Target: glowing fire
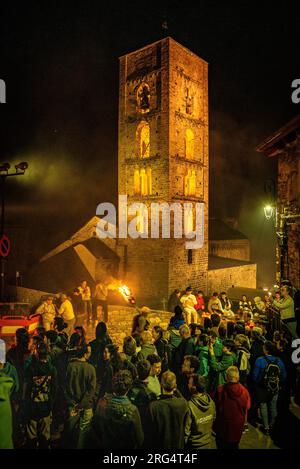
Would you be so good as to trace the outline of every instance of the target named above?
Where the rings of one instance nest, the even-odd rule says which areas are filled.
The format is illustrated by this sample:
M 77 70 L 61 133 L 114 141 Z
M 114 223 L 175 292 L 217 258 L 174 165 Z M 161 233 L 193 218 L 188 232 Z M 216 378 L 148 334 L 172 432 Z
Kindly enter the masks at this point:
M 120 292 L 127 301 L 128 301 L 131 295 L 131 292 L 128 286 L 124 285 L 123 285 L 119 287 L 119 290 Z

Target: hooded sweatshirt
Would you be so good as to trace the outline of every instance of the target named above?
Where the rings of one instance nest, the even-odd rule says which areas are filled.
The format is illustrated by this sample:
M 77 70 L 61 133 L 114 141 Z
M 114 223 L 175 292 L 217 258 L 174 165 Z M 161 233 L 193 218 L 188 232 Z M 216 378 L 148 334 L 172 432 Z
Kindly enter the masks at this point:
M 188 448 L 193 449 L 210 448 L 211 444 L 211 435 L 213 423 L 215 416 L 215 403 L 207 393 L 194 395 L 188 403 L 189 409 L 189 413 L 185 427 L 185 437 Z
M 13 434 L 12 423 L 12 413 L 10 400 L 10 396 L 14 383 L 12 378 L 2 373 L 0 376 L 0 449 L 13 449 L 12 432 Z
M 231 366 L 236 365 L 237 361 L 237 356 L 233 353 L 230 354 L 224 353 L 220 362 L 217 361 L 215 356 L 210 356 L 210 365 L 211 369 L 215 372 L 214 380 L 214 385 L 217 386 L 225 383 L 226 381 L 226 370 Z
M 199 361 L 199 365 L 198 374 L 202 376 L 207 377 L 209 373 L 209 353 L 208 346 L 200 346 L 199 349 L 199 353 L 198 357 Z
M 18 374 L 16 369 L 10 362 L 6 362 L 3 367 L 4 368 L 0 369 L 0 375 L 3 374 L 12 378 L 13 380 L 13 386 L 11 390 L 11 395 L 15 394 L 13 393 L 18 393 L 19 389 L 19 381 Z
M 98 405 L 93 421 L 93 426 L 100 448 L 105 449 L 133 449 L 140 448 L 143 442 L 144 436 L 139 412 L 136 406 L 132 404 L 126 396 L 112 396 L 106 403 L 106 405 Z
M 238 443 L 241 438 L 245 422 L 247 412 L 250 407 L 250 396 L 247 389 L 239 383 L 227 383 L 218 387 L 215 400 L 217 413 L 217 416 L 214 428 L 218 438 L 227 443 Z

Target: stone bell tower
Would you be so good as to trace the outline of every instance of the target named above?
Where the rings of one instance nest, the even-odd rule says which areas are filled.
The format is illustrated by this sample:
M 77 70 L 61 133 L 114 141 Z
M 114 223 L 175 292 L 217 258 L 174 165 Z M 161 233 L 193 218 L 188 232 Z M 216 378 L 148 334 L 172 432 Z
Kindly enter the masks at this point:
M 128 204 L 135 202 L 151 203 L 204 202 L 204 243 L 201 248 L 190 250 L 185 247 L 186 239 L 151 239 L 149 230 L 149 238 L 125 239 L 126 253 L 125 265 L 126 281 L 136 296 L 139 304 L 143 303 L 156 308 L 162 308 L 171 292 L 176 288 L 183 289 L 188 285 L 205 291 L 207 286 L 208 252 L 208 172 L 209 168 L 208 141 L 208 63 L 171 38 L 167 37 L 143 48 L 120 57 L 118 169 L 119 173 L 118 188 L 119 195 L 128 195 Z

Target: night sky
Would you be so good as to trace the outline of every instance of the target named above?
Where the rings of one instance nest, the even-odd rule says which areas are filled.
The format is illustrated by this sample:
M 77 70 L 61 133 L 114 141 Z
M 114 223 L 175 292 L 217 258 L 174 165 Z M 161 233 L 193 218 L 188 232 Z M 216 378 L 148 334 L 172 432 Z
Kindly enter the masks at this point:
M 180 1 L 166 2 L 116 1 L 112 2 L 88 1 L 53 1 L 12 2 L 1 3 L 0 50 L 0 78 L 5 80 L 7 88 L 7 103 L 0 105 L 1 162 L 17 163 L 26 159 L 30 166 L 26 176 L 10 180 L 6 198 L 7 208 L 7 223 L 30 226 L 36 251 L 42 254 L 81 226 L 93 216 L 99 203 L 105 201 L 116 201 L 117 187 L 118 57 L 164 37 L 161 23 L 167 19 L 169 35 L 209 62 L 210 116 L 210 217 L 238 217 L 240 229 L 251 239 L 253 259 L 260 262 L 259 282 L 272 282 L 274 228 L 264 220 L 262 208 L 265 200 L 264 183 L 268 178 L 276 177 L 276 162 L 255 152 L 255 147 L 270 134 L 300 112 L 300 106 L 291 102 L 291 81 L 300 77 L 299 56 L 300 32 L 300 7 L 291 1 L 267 2 Z

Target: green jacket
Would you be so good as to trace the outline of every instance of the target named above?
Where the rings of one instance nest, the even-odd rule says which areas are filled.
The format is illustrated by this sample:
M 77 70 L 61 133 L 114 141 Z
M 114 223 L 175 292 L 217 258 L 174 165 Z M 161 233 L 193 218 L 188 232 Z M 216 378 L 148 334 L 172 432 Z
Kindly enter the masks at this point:
M 222 360 L 218 362 L 215 356 L 213 355 L 210 356 L 210 366 L 213 371 L 215 371 L 215 377 L 213 381 L 215 390 L 218 386 L 226 383 L 226 371 L 229 367 L 237 364 L 237 359 L 236 355 L 233 353 L 231 354 L 223 354 L 221 359 Z
M 208 346 L 199 346 L 199 353 L 198 357 L 199 361 L 199 365 L 198 374 L 202 376 L 207 377 L 209 373 L 209 353 Z
M 12 425 L 12 415 L 11 404 L 10 399 L 11 391 L 14 385 L 13 379 L 1 372 L 0 377 L 0 449 L 13 449 L 12 432 L 13 432 Z

